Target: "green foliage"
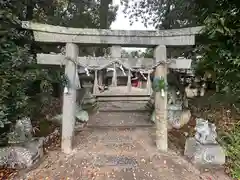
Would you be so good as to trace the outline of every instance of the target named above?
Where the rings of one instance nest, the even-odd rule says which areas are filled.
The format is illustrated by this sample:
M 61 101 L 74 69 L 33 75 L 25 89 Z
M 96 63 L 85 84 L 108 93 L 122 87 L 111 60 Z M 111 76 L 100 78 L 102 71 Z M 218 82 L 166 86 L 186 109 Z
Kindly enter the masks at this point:
M 38 43 L 33 43 L 31 32 L 23 30 L 20 25 L 21 20 L 28 20 L 57 25 L 76 27 L 100 28 L 100 20 L 99 16 L 100 12 L 100 1 L 76 1 L 64 0 L 56 1 L 52 0 L 46 1 L 31 0 L 27 1 L 23 0 L 17 1 L 11 1 L 0 0 L 0 4 L 1 8 L 0 13 L 0 63 L 1 67 L 0 74 L 0 83 L 1 87 L 0 94 L 0 127 L 2 127 L 6 124 L 10 123 L 14 123 L 15 120 L 24 116 L 38 116 L 43 106 L 48 104 L 50 99 L 50 95 L 53 90 L 51 83 L 64 83 L 65 77 L 63 74 L 63 69 L 54 70 L 52 69 L 44 69 L 36 65 L 36 61 L 34 56 L 35 52 L 55 52 L 57 47 L 50 48 L 44 45 L 40 47 Z M 33 97 L 29 97 L 26 92 L 27 92 L 35 80 L 41 81 L 40 88 L 40 93 Z M 112 5 L 107 6 L 108 11 L 106 11 L 108 19 L 107 26 L 109 27 L 111 23 L 115 18 L 117 7 Z
M 162 78 L 164 77 L 156 77 L 158 78 L 154 78 L 152 86 L 153 90 L 157 92 L 161 92 L 162 90 L 166 90 L 167 86 L 164 79 Z
M 16 16 L 14 16 L 10 10 L 6 8 L 5 10 L 1 10 L 0 13 L 1 28 L 0 30 L 1 34 L 0 39 L 0 67 L 1 65 L 0 74 L 0 82 L 1 86 L 0 99 L 0 113 L 1 117 L 0 122 L 0 126 L 2 127 L 6 124 L 11 122 L 16 119 L 22 117 L 25 111 L 27 104 L 28 97 L 25 95 L 26 85 L 27 81 L 34 79 L 33 72 L 26 68 L 29 64 L 33 62 L 33 57 L 29 53 L 29 45 L 23 44 L 27 35 L 25 31 L 19 30 L 20 28 L 19 24 L 20 22 Z
M 221 136 L 220 143 L 225 147 L 227 158 L 227 162 L 230 167 L 230 172 L 234 178 L 235 178 L 239 179 L 240 177 L 240 139 L 240 130 L 239 126 L 237 126 L 230 132 L 221 132 L 223 133 L 219 135 Z
M 131 24 L 132 22 L 141 20 L 145 26 L 152 26 L 158 29 L 181 28 L 179 27 L 195 26 L 200 23 L 199 20 L 199 16 L 195 16 L 195 11 L 199 9 L 198 5 L 196 0 L 171 0 L 167 1 L 157 0 L 140 0 L 133 3 L 131 1 L 121 0 L 123 5 L 125 6 L 124 13 L 130 17 Z
M 224 9 L 224 5 L 221 10 L 219 10 L 215 13 L 210 15 L 206 18 L 204 22 L 205 26 L 203 35 L 208 38 L 200 48 L 200 52 L 202 52 L 202 59 L 199 63 L 199 68 L 201 71 L 206 70 L 214 72 L 216 77 L 216 82 L 228 93 L 239 95 L 240 93 L 240 40 L 239 35 L 240 31 L 239 20 L 240 10 L 232 7 Z
M 33 55 L 30 50 L 31 50 L 31 46 L 29 37 L 32 37 L 30 33 L 22 29 L 21 30 L 20 21 L 13 13 L 13 9 L 7 8 L 1 12 L 0 17 L 1 21 L 1 25 L 0 50 L 0 63 L 1 67 L 0 74 L 1 79 L 0 80 L 1 87 L 0 98 L 0 126 L 2 127 L 8 123 L 14 123 L 16 120 L 25 116 L 31 116 L 37 115 L 33 113 L 40 111 L 41 104 L 43 104 L 42 97 L 41 95 L 37 102 L 36 100 L 32 105 L 32 99 L 26 93 L 32 83 L 37 80 L 41 80 L 40 88 L 42 93 L 51 92 L 52 90 L 51 82 L 58 81 L 56 82 L 61 82 L 61 72 L 58 71 L 49 73 L 48 69 L 39 69 L 35 66 L 36 62 Z
M 153 48 L 147 48 L 145 52 L 144 53 L 144 57 L 147 58 L 153 58 L 154 57 L 154 53 Z
M 198 0 L 171 0 L 167 1 L 159 0 L 140 0 L 132 2 L 132 1 L 121 0 L 123 5 L 125 6 L 124 12 L 126 16 L 130 17 L 130 23 L 132 24 L 137 21 L 141 21 L 145 26 L 155 27 L 157 29 L 173 29 L 186 27 L 190 27 L 200 25 L 203 23 L 203 17 L 206 17 L 206 15 L 202 16 L 199 16 L 199 12 L 202 11 L 199 4 L 198 5 Z M 194 47 L 189 46 L 183 47 L 179 47 L 168 47 L 167 57 L 172 58 L 176 58 L 182 56 L 187 58 L 191 58 L 195 55 L 193 51 Z M 146 51 L 145 57 L 153 57 L 153 51 L 150 49 Z
M 122 57 L 127 58 L 137 58 L 135 57 L 139 58 L 143 57 L 145 53 L 140 50 L 129 51 L 123 50 L 122 49 L 121 55 Z
M 207 71 L 211 73 L 214 81 L 219 85 L 221 90 L 227 95 L 228 101 L 233 100 L 235 101 L 231 103 L 235 103 L 239 100 L 240 90 L 240 40 L 239 36 L 240 32 L 240 20 L 239 22 L 240 11 L 238 7 L 238 2 L 234 0 L 233 1 L 225 0 L 216 0 L 214 6 L 214 11 L 212 6 L 203 7 L 204 11 L 201 12 L 208 15 L 204 21 L 204 27 L 203 32 L 201 40 L 202 45 L 197 49 L 202 56 L 202 57 L 198 63 L 196 71 L 200 74 Z M 240 178 L 240 130 L 239 125 L 235 125 L 235 128 L 229 132 L 225 132 L 220 134 L 221 140 L 220 142 L 224 145 L 227 153 L 227 164 L 230 169 L 231 175 L 235 178 Z M 224 100 L 225 104 L 227 102 Z M 221 101 L 224 101 L 219 99 Z
M 100 0 L 94 1 L 79 0 L 79 1 L 64 0 L 54 1 L 44 1 L 40 2 L 35 0 L 34 2 L 37 7 L 37 10 L 34 14 L 33 19 L 38 22 L 69 27 L 80 28 L 100 28 L 100 21 L 101 7 Z M 104 28 L 109 28 L 111 24 L 115 19 L 118 7 L 108 3 L 107 6 L 107 11 L 103 12 L 107 15 L 107 27 Z M 106 0 L 103 2 L 110 1 Z

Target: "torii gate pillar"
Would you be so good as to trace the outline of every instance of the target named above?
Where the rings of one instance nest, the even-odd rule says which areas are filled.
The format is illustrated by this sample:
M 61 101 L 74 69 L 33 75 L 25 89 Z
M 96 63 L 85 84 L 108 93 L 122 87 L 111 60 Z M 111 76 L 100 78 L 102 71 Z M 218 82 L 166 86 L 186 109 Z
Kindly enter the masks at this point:
M 164 97 L 161 97 L 161 93 L 159 92 L 155 92 L 155 102 L 156 126 L 156 143 L 157 149 L 163 152 L 167 152 L 168 148 L 168 140 L 167 129 L 168 125 L 167 116 L 167 92 L 166 92 Z M 156 59 L 157 62 L 156 63 L 159 61 L 164 61 L 165 63 L 166 64 L 161 64 L 156 67 L 155 73 L 155 77 L 162 77 L 165 79 L 165 83 L 167 83 L 167 68 L 168 68 L 166 63 L 167 57 L 166 52 L 167 54 L 166 46 L 164 45 L 160 45 L 155 48 L 154 55 Z
M 67 43 L 66 46 L 66 57 L 72 59 L 67 61 L 67 62 L 65 66 L 65 74 L 68 79 L 69 82 L 68 93 L 64 93 L 63 98 L 63 107 L 62 112 L 63 110 L 62 123 L 62 135 L 61 148 L 63 152 L 68 154 L 71 153 L 72 149 L 72 141 L 74 133 L 75 120 L 76 102 L 76 87 L 75 83 L 76 73 L 76 64 L 73 62 L 71 60 L 75 61 L 76 62 L 79 52 L 78 46 L 75 44 L 71 43 Z

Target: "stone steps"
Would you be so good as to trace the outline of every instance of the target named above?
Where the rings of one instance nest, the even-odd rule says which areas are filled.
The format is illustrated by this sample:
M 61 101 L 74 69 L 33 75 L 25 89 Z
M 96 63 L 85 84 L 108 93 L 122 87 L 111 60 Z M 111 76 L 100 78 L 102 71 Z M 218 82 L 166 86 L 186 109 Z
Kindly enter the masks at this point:
M 96 114 L 91 116 L 90 118 L 87 126 L 90 127 L 106 127 L 104 128 L 111 127 L 149 127 L 153 126 L 153 125 L 150 120 L 150 113 L 142 112 L 126 112 L 123 111 L 119 112 L 102 112 L 96 113 Z
M 149 100 L 149 96 L 143 95 L 127 96 L 118 96 L 114 97 L 114 95 L 109 95 L 105 96 L 101 96 L 97 97 L 98 111 L 97 113 L 91 115 L 87 127 L 94 128 L 125 128 L 148 127 L 152 127 L 153 125 L 149 118 L 151 118 L 149 109 L 146 108 L 147 100 Z M 121 98 L 117 101 L 112 99 L 113 98 Z M 103 102 L 102 100 L 98 98 L 106 98 Z M 145 100 L 141 99 L 141 98 L 145 98 L 147 99 Z M 130 99 L 128 98 L 137 98 L 135 99 Z
M 146 107 L 146 101 L 117 101 L 115 102 L 99 102 L 99 111 L 104 112 L 119 112 L 117 111 L 126 112 L 134 112 L 149 111 Z
M 127 97 L 97 97 L 97 101 L 100 102 L 107 102 L 122 101 L 143 101 L 147 102 L 149 99 L 149 97 L 129 97 L 125 96 Z
M 125 101 L 143 101 L 147 102 L 150 98 L 150 95 L 138 94 L 104 94 L 100 95 L 100 94 L 96 96 L 97 101 L 100 102 L 108 102 Z

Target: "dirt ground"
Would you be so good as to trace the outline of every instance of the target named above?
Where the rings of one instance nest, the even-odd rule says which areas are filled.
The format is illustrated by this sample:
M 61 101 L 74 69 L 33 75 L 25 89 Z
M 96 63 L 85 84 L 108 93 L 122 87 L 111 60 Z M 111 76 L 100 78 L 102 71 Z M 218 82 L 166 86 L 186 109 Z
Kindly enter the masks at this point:
M 58 150 L 50 152 L 44 162 L 36 169 L 28 173 L 21 177 L 15 177 L 16 180 L 22 179 L 27 180 L 39 180 L 43 179 L 56 180 L 120 180 L 180 180 L 196 180 L 200 179 L 207 180 L 229 180 L 229 178 L 222 174 L 219 178 L 219 172 L 215 173 L 206 172 L 202 173 L 183 158 L 177 153 L 171 150 L 167 153 L 163 153 L 157 152 L 153 138 L 155 130 L 152 128 L 139 128 L 135 129 L 94 129 L 80 132 L 75 135 L 74 145 L 75 143 L 76 145 L 71 155 L 65 155 Z
M 169 131 L 169 151 L 165 153 L 158 152 L 154 140 L 155 132 L 154 125 L 151 126 L 146 120 L 149 115 L 145 113 L 132 115 L 125 112 L 112 114 L 107 112 L 100 112 L 100 114 L 92 117 L 89 124 L 94 125 L 110 125 L 113 127 L 95 128 L 87 128 L 75 134 L 74 139 L 74 150 L 70 155 L 66 155 L 61 152 L 58 143 L 56 150 L 49 151 L 43 162 L 35 169 L 18 177 L 12 178 L 18 180 L 39 180 L 43 179 L 54 180 L 201 180 L 230 180 L 231 178 L 224 174 L 224 170 L 213 170 L 205 169 L 201 171 L 186 160 L 182 155 L 184 144 L 186 137 L 186 132 L 190 135 L 195 123 L 193 119 L 184 127 L 180 130 Z M 114 125 L 122 126 L 127 124 L 129 126 L 136 124 L 141 125 L 145 123 L 148 127 L 144 128 L 140 126 L 135 128 L 114 128 Z

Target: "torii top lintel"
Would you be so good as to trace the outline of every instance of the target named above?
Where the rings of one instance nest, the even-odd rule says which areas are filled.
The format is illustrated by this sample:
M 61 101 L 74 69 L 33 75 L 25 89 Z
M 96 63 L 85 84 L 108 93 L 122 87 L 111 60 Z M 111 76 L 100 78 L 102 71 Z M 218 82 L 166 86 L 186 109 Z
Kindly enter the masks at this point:
M 130 47 L 130 46 L 139 47 L 151 47 L 159 45 L 174 46 L 178 46 L 195 45 L 195 35 L 199 34 L 202 28 L 202 26 L 197 27 L 177 29 L 165 30 L 152 31 L 138 30 L 120 30 L 98 29 L 72 28 L 42 24 L 25 21 L 22 21 L 22 28 L 33 30 L 34 34 L 35 41 L 41 42 L 62 43 L 92 44 L 99 44 L 118 45 Z

